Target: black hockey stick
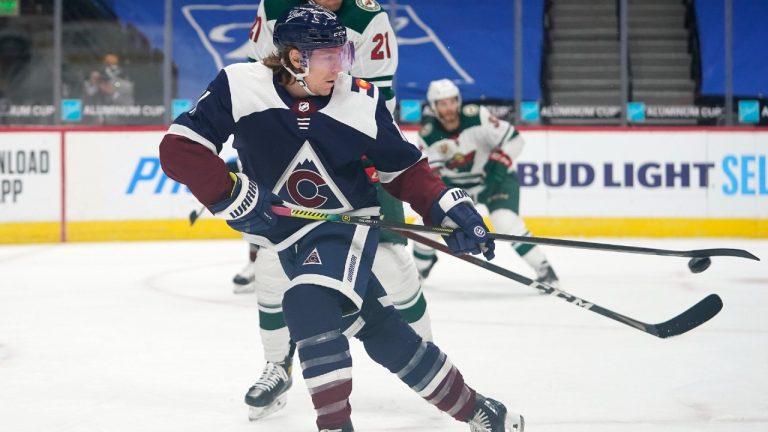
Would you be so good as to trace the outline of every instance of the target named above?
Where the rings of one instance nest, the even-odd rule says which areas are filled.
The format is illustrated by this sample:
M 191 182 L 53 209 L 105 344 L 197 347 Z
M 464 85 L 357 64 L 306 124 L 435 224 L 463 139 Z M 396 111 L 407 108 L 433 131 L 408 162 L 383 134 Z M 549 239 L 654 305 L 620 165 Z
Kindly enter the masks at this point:
M 667 338 L 685 333 L 705 323 L 719 313 L 723 306 L 720 296 L 712 293 L 687 310 L 670 320 L 657 324 L 648 324 L 626 316 L 600 306 L 561 290 L 533 280 L 504 268 L 470 255 L 454 255 L 446 245 L 411 232 L 398 230 L 387 229 L 400 235 L 443 252 L 470 263 L 484 268 L 490 271 L 536 289 L 545 294 L 553 296 L 644 332 L 660 338 Z
M 738 257 L 760 261 L 760 259 L 746 250 L 724 248 L 689 250 L 688 251 L 660 249 L 570 240 L 538 237 L 519 236 L 495 233 L 489 233 L 489 237 L 499 240 L 528 244 L 546 245 L 584 249 L 652 255 L 697 258 L 720 256 Z M 356 216 L 341 214 L 330 214 L 307 209 L 291 209 L 279 206 L 272 206 L 273 212 L 278 215 L 307 219 L 366 225 L 399 230 L 446 235 L 452 234 L 453 229 L 449 228 L 427 226 L 395 222 L 372 217 Z
M 195 210 L 191 211 L 189 215 L 190 226 L 194 225 L 195 223 L 198 219 L 203 213 L 206 209 L 206 207 L 202 206 L 199 210 L 195 211 Z

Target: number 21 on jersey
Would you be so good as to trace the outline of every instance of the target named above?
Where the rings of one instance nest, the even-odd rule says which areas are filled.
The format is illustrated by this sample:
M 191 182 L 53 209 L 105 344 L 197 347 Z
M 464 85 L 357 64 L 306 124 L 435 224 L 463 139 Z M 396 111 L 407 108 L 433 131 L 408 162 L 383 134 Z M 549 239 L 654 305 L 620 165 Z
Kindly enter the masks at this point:
M 371 60 L 380 60 L 386 58 L 390 58 L 391 56 L 389 44 L 389 32 L 376 34 L 373 38 L 373 40 L 376 44 L 371 53 Z

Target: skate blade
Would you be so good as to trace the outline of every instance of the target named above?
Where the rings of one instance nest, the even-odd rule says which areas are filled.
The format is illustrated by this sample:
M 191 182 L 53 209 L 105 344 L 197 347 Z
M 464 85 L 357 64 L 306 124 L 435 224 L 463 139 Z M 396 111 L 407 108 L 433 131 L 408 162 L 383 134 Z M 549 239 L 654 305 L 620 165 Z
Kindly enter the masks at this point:
M 282 394 L 271 404 L 265 407 L 249 407 L 249 421 L 256 421 L 267 416 L 276 412 L 284 408 L 287 403 L 287 394 Z

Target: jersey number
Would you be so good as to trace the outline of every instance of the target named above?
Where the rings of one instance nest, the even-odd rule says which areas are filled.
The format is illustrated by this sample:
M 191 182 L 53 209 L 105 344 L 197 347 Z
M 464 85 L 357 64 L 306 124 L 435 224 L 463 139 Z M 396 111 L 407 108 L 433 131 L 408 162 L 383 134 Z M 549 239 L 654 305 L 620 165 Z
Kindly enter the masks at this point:
M 249 34 L 249 39 L 254 42 L 257 42 L 260 33 L 262 20 L 260 16 L 257 16 L 256 20 L 254 22 L 251 27 Z
M 391 56 L 388 38 L 388 31 L 387 33 L 381 34 L 382 33 L 377 34 L 373 37 L 373 41 L 377 43 L 371 53 L 371 60 L 380 60 L 386 58 L 391 58 Z

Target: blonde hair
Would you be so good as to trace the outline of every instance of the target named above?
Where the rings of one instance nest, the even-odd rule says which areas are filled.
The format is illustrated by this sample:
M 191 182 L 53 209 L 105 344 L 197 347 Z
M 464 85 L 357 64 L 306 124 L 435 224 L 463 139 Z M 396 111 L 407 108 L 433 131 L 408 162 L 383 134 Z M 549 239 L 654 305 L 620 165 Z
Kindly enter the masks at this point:
M 263 59 L 262 63 L 273 71 L 273 73 L 277 75 L 278 79 L 278 83 L 284 86 L 287 86 L 295 82 L 295 78 L 284 68 L 283 64 L 287 65 L 294 73 L 300 73 L 304 70 L 294 67 L 290 59 L 290 51 L 297 48 L 289 47 L 284 49 L 279 53 L 270 55 Z

